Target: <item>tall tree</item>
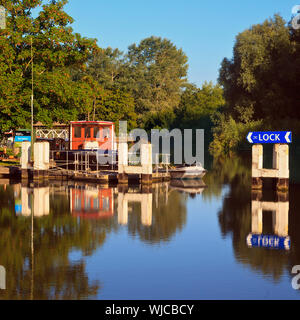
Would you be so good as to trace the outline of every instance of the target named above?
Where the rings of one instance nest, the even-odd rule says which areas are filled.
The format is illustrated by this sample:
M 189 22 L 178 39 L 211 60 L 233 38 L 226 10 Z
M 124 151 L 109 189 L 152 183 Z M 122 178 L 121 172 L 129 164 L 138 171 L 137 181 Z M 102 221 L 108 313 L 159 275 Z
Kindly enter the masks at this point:
M 300 117 L 299 98 L 300 89 L 299 84 L 295 77 L 297 68 L 297 57 L 296 53 L 297 41 L 291 37 L 291 32 L 286 23 L 279 15 L 275 15 L 272 19 L 267 20 L 261 24 L 255 25 L 241 33 L 236 37 L 236 41 L 233 52 L 233 58 L 230 60 L 225 58 L 222 63 L 219 80 L 224 89 L 225 98 L 230 112 L 235 119 L 239 114 L 235 111 L 240 109 L 236 107 L 253 107 L 254 113 L 254 119 L 263 118 L 265 122 L 270 124 L 275 129 L 284 127 L 296 118 L 299 122 Z M 299 127 L 298 123 L 295 127 Z
M 70 24 L 74 21 L 63 9 L 68 0 L 50 1 L 42 6 L 43 0 L 0 0 L 0 4 L 6 8 L 7 16 L 7 28 L 0 31 L 0 129 L 5 130 L 11 128 L 28 126 L 30 122 L 31 75 L 31 65 L 34 61 L 34 107 L 35 121 L 40 121 L 49 124 L 53 121 L 67 121 L 75 118 L 77 114 L 77 109 L 83 102 L 82 93 L 84 89 L 80 83 L 74 83 L 69 73 L 69 68 L 79 68 L 83 67 L 89 56 L 98 50 L 96 40 L 83 38 L 78 34 L 74 34 Z M 32 10 L 41 6 L 41 10 L 35 18 L 32 14 Z M 31 40 L 33 52 L 33 62 L 31 58 Z
M 142 124 L 145 117 L 145 115 L 158 113 L 162 111 L 172 111 L 179 103 L 180 99 L 181 89 L 186 85 L 187 68 L 188 68 L 186 55 L 169 40 L 152 36 L 141 41 L 139 45 L 134 44 L 129 47 L 127 56 L 129 72 L 128 85 L 135 99 L 136 111 L 139 116 L 139 120 Z
M 182 128 L 199 127 L 200 123 L 205 124 L 204 122 L 210 122 L 209 120 L 212 115 L 216 113 L 219 108 L 224 105 L 223 90 L 219 84 L 214 86 L 212 82 L 204 82 L 201 88 L 198 88 L 193 85 L 188 86 L 186 90 L 182 93 L 181 98 L 179 105 L 176 109 L 177 122 L 177 126 L 180 126 Z
M 116 88 L 119 89 L 123 88 L 124 84 L 124 79 L 126 76 L 126 65 L 124 61 L 124 57 L 122 52 L 117 49 L 113 49 L 109 47 L 105 49 L 101 49 L 94 55 L 89 59 L 88 64 L 87 73 L 93 77 L 100 85 L 106 89 Z
M 79 118 L 87 120 L 107 120 L 117 122 L 121 120 L 124 121 L 128 121 L 128 128 L 131 129 L 136 127 L 136 116 L 134 106 L 134 100 L 131 94 L 119 82 L 121 75 L 123 72 L 123 65 L 119 59 L 121 53 L 117 50 L 107 49 L 100 49 L 100 52 L 90 58 L 85 69 L 83 70 L 72 70 L 72 78 L 83 88 L 81 98 L 85 101 L 80 109 Z

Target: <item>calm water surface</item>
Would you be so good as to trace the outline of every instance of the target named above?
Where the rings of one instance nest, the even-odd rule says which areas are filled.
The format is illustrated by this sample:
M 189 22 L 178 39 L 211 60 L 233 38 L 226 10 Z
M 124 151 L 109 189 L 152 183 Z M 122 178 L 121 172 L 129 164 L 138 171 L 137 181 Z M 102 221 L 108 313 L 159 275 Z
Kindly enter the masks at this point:
M 36 186 L 0 180 L 0 267 L 0 299 L 300 299 L 300 292 L 292 288 L 292 266 L 300 264 L 300 196 L 300 186 L 295 182 L 291 186 L 288 198 L 270 190 L 258 195 L 251 192 L 251 175 L 249 163 L 237 158 L 214 164 L 204 180 L 206 188 L 201 184 L 190 185 L 186 190 L 181 185 L 170 183 L 153 185 L 152 190 L 140 190 L 136 188 L 124 190 L 82 183 L 63 183 L 59 182 Z M 259 235 L 269 235 L 269 243 L 263 238 L 258 239 Z

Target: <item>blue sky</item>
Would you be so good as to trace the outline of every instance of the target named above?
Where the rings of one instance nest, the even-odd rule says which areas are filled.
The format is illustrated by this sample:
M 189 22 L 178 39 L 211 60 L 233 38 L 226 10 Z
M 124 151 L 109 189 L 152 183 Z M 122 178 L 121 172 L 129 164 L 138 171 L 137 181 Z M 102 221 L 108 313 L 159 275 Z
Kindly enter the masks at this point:
M 221 61 L 225 57 L 231 57 L 236 35 L 253 24 L 260 23 L 277 13 L 281 14 L 286 20 L 290 19 L 293 6 L 300 4 L 300 0 L 216 0 L 212 1 L 206 0 L 121 0 L 69 0 L 65 11 L 75 19 L 73 26 L 75 32 L 79 32 L 84 36 L 98 39 L 98 46 L 118 48 L 124 52 L 131 43 L 138 43 L 143 39 L 152 35 L 170 39 L 177 47 L 182 48 L 189 58 L 189 80 L 199 86 L 206 80 L 216 82 Z

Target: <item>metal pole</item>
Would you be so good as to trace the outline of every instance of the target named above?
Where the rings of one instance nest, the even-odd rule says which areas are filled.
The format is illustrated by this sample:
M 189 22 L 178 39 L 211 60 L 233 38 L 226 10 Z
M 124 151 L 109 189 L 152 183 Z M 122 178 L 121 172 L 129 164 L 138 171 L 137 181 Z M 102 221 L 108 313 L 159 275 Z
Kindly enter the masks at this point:
M 68 150 L 66 150 L 67 156 L 66 154 L 67 162 L 67 171 L 69 171 L 68 160 Z
M 97 169 L 96 167 L 97 173 L 97 179 L 99 176 L 99 168 L 98 163 L 99 157 L 98 159 L 99 153 L 99 151 L 96 151 L 96 163 Z
M 33 162 L 33 146 L 34 140 L 33 123 L 33 112 L 34 94 L 34 76 L 33 71 L 34 73 L 33 56 L 33 45 L 32 36 L 31 38 L 31 54 L 32 76 L 32 84 L 31 105 L 31 159 Z
M 33 300 L 34 294 L 34 196 L 32 193 L 32 200 L 31 217 L 31 300 Z

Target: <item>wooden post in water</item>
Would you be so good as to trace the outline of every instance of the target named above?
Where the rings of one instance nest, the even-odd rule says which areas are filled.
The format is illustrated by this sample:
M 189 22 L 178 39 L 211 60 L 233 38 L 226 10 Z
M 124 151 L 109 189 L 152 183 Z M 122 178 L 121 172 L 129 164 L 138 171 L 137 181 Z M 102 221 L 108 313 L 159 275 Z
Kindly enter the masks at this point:
M 256 144 L 252 146 L 252 189 L 256 190 L 260 190 L 263 186 L 262 181 L 263 178 L 275 178 L 277 181 L 276 187 L 278 191 L 287 191 L 289 187 L 289 148 L 288 144 L 274 144 L 273 149 L 273 169 L 263 169 L 263 146 L 260 144 Z
M 284 191 L 289 189 L 289 146 L 286 144 L 277 144 L 279 145 L 274 145 L 274 150 L 276 150 L 277 156 L 275 156 L 276 160 L 276 168 L 278 171 L 278 173 L 277 190 L 282 191 L 280 190 Z
M 142 184 L 152 184 L 152 176 L 153 172 L 152 163 L 152 145 L 147 143 L 143 144 L 141 144 L 141 156 L 142 176 Z
M 128 176 L 125 172 L 125 169 L 128 165 L 128 146 L 127 141 L 123 141 L 125 142 L 119 142 L 118 149 L 118 183 L 123 184 L 128 184 Z
M 261 175 L 261 171 L 263 167 L 263 146 L 260 144 L 256 144 L 252 146 L 252 189 L 262 189 L 262 182 Z
M 33 180 L 48 179 L 49 174 L 48 173 L 48 172 L 50 164 L 50 153 L 49 142 L 38 142 L 34 143 L 34 156 L 33 175 Z
M 29 175 L 30 164 L 31 154 L 31 142 L 27 141 L 23 141 L 25 142 L 22 142 L 21 153 L 21 173 L 22 179 L 28 179 Z

